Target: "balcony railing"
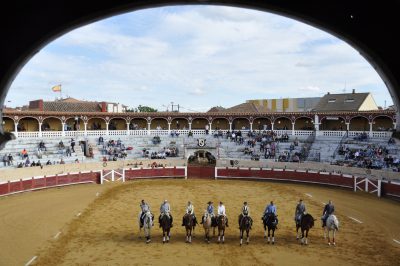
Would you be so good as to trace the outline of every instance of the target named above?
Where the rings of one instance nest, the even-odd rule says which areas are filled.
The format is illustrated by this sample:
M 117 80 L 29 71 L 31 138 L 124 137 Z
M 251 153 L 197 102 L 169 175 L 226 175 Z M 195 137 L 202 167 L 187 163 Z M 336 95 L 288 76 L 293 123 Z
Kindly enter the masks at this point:
M 189 130 L 170 130 L 172 131 L 164 130 L 114 130 L 88 130 L 86 131 L 44 131 L 40 132 L 36 131 L 26 132 L 27 131 L 18 132 L 17 138 L 50 138 L 71 137 L 82 137 L 119 136 L 145 136 L 149 135 L 154 136 L 166 136 L 174 132 L 178 133 L 179 135 L 188 136 Z M 304 130 L 273 130 L 279 136 L 284 134 L 296 136 L 309 136 L 315 134 L 318 136 L 343 137 L 346 133 L 346 131 L 332 131 L 326 130 L 322 131 Z M 373 132 L 366 131 L 370 136 L 376 138 L 390 138 L 393 132 L 389 131 L 371 131 Z M 194 136 L 198 136 L 205 135 L 205 130 L 199 129 L 191 130 Z M 365 133 L 365 131 L 348 131 L 348 137 L 354 137 L 358 134 Z M 218 133 L 218 130 L 209 130 L 210 135 Z M 241 130 L 243 136 L 246 136 L 249 130 Z M 229 130 L 220 130 L 225 134 Z M 258 133 L 264 130 L 253 130 Z

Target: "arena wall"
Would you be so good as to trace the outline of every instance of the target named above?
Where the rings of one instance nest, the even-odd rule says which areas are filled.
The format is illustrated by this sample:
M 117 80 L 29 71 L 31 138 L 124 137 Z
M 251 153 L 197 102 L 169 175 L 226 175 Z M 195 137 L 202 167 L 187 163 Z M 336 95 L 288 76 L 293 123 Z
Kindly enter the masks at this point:
M 350 189 L 357 191 L 356 183 L 366 178 L 364 177 L 357 177 L 352 175 L 336 174 L 325 172 L 302 170 L 263 168 L 250 168 L 208 167 L 178 167 L 149 168 L 132 168 L 120 170 L 124 177 L 124 181 L 147 178 L 189 178 L 220 179 L 259 180 L 265 180 L 325 185 Z M 100 183 L 101 178 L 105 175 L 105 170 L 71 173 L 56 175 L 35 177 L 0 183 L 0 196 L 8 195 L 28 191 L 76 184 L 89 183 Z M 381 195 L 397 199 L 400 199 L 400 182 L 381 181 Z M 366 184 L 369 191 L 373 191 L 376 187 L 378 181 L 370 180 Z M 365 183 L 360 185 L 358 188 L 365 188 Z
M 51 176 L 43 176 L 27 178 L 13 181 L 9 181 L 4 183 L 0 183 L 0 196 L 3 196 L 18 193 L 48 188 L 55 187 L 70 185 L 88 183 L 99 183 L 100 181 L 101 171 L 89 171 L 91 172 L 86 172 L 70 173 Z

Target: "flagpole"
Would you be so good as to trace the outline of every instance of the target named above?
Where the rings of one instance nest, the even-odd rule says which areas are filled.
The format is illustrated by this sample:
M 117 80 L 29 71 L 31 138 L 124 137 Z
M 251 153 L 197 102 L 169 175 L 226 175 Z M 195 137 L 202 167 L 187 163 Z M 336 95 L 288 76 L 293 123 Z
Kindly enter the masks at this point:
M 62 100 L 62 92 L 61 83 L 60 86 L 60 100 Z

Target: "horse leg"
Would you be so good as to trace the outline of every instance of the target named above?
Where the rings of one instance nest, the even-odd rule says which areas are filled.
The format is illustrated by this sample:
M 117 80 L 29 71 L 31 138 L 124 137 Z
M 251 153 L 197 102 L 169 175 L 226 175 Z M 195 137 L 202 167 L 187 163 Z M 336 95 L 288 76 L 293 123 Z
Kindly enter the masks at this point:
M 272 232 L 272 243 L 274 246 L 274 233 L 275 229 L 273 227 Z
M 166 242 L 168 243 L 170 239 L 170 228 L 169 230 L 168 228 L 166 237 L 167 241 Z
M 224 235 L 225 229 L 223 229 L 222 232 L 222 242 L 224 245 Z
M 241 228 L 240 233 L 240 245 L 242 245 L 243 235 L 243 231 Z
M 266 237 L 266 226 L 264 224 L 264 240 Z
M 249 244 L 249 230 L 246 230 L 247 238 L 247 242 L 245 243 Z
M 335 235 L 336 231 L 334 228 L 333 233 L 333 245 L 335 246 L 336 245 L 335 242 Z
M 300 227 L 296 226 L 296 240 L 300 239 L 299 238 L 299 228 Z
M 268 236 L 267 241 L 269 245 L 270 242 L 270 230 L 271 230 L 268 226 Z
M 305 245 L 308 245 L 308 233 L 309 229 L 307 229 L 306 232 Z
M 165 243 L 166 239 L 165 235 L 165 231 L 163 229 L 163 245 Z

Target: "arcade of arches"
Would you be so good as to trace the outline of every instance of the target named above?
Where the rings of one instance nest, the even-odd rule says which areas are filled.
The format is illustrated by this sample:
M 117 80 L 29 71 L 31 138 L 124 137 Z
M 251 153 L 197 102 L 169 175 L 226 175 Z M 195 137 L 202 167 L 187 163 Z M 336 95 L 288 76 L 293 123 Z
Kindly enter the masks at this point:
M 149 131 L 160 130 L 168 131 L 175 130 L 204 130 L 208 124 L 209 130 L 275 130 L 298 131 L 371 131 L 389 131 L 396 127 L 396 116 L 394 111 L 381 111 L 341 113 L 312 113 L 308 112 L 288 113 L 268 113 L 260 115 L 259 113 L 114 113 L 85 113 L 79 116 L 73 113 L 48 112 L 6 111 L 3 116 L 3 126 L 6 132 L 79 131 L 91 131 L 102 130 L 106 131 L 119 130 L 145 130 Z

